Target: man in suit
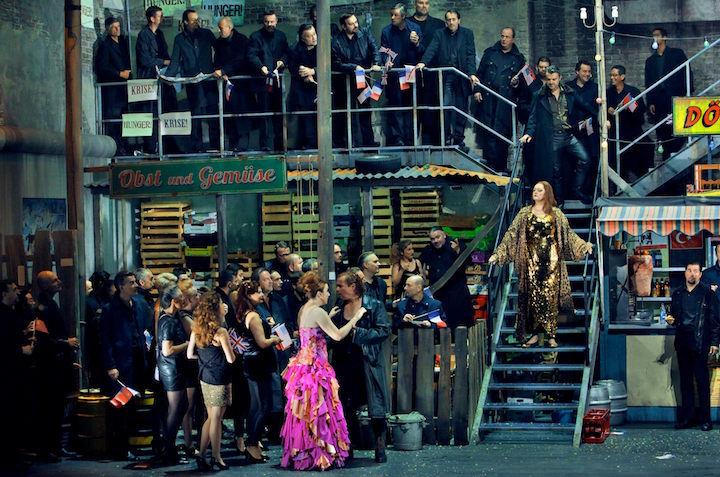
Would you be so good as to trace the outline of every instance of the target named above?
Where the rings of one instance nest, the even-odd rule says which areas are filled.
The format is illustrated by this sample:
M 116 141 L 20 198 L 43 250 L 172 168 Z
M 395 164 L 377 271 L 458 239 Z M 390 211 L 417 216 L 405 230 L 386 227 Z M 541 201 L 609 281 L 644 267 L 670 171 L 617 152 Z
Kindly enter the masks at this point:
M 213 66 L 212 49 L 216 38 L 210 30 L 199 27 L 199 19 L 196 10 L 188 9 L 183 12 L 183 31 L 175 37 L 171 60 L 166 73 L 167 77 L 175 77 L 178 73 L 184 77 L 193 77 L 201 73 L 206 74 L 211 74 L 216 70 Z M 193 116 L 218 114 L 218 104 L 219 98 L 217 85 L 215 81 L 208 80 L 198 83 L 185 85 L 190 109 Z M 200 152 L 208 149 L 219 149 L 219 124 L 217 119 L 202 120 L 198 119 L 192 119 L 191 148 L 192 152 Z M 207 121 L 209 133 L 209 148 L 203 145 L 202 126 L 202 121 Z
M 585 203 L 590 203 L 593 199 L 580 191 L 589 169 L 590 161 L 589 155 L 577 139 L 578 123 L 588 117 L 597 117 L 596 108 L 587 104 L 569 87 L 561 83 L 562 78 L 557 67 L 553 65 L 546 69 L 547 82 L 533 95 L 532 107 L 525 134 L 520 141 L 525 144 L 535 140 L 535 158 L 533 183 L 542 180 L 551 182 L 559 205 L 564 203 L 563 181 L 573 179 L 570 198 L 580 200 Z M 563 178 L 563 152 L 575 159 L 576 171 L 574 176 Z
M 417 327 L 436 328 L 436 325 L 427 319 L 416 324 L 412 322 L 416 316 L 426 315 L 430 312 L 437 310 L 439 311 L 439 316 L 443 321 L 447 320 L 440 301 L 430 297 L 424 293 L 424 278 L 420 275 L 415 275 L 408 278 L 404 286 L 405 298 L 399 301 L 393 317 L 392 327 L 394 331 L 400 328 L 410 328 Z
M 80 348 L 79 338 L 69 337 L 61 310 L 53 298 L 62 288 L 62 283 L 55 273 L 46 269 L 38 274 L 37 282 L 40 293 L 38 298 L 37 321 L 32 322 L 37 328 L 35 333 L 36 343 L 38 395 L 43 397 L 43 405 L 39 406 L 38 413 L 39 424 L 37 429 L 38 443 L 38 460 L 46 462 L 59 462 L 61 457 L 70 457 L 75 455 L 62 448 L 62 432 L 61 428 L 67 392 L 72 388 L 73 376 L 73 352 Z M 41 331 L 39 323 L 45 324 L 45 329 Z
M 613 117 L 616 109 L 622 106 L 623 101 L 629 94 L 634 105 L 628 106 L 619 113 L 619 135 L 621 148 L 626 146 L 630 142 L 638 138 L 643 132 L 646 108 L 643 98 L 636 99 L 640 94 L 639 89 L 624 83 L 626 68 L 621 65 L 614 65 L 610 73 L 611 87 L 607 89 L 608 117 Z M 628 173 L 632 172 L 637 178 L 643 175 L 653 166 L 653 147 L 647 144 L 636 144 L 621 156 L 620 170 L 616 171 L 625 179 L 628 180 Z M 616 138 L 617 121 L 611 121 L 612 127 L 607 135 L 612 139 Z M 609 151 L 610 155 L 610 166 L 614 168 L 616 163 L 615 147 L 611 147 Z
M 129 47 L 127 38 L 121 36 L 119 20 L 114 17 L 108 17 L 105 21 L 105 25 L 107 36 L 98 49 L 95 60 L 95 64 L 98 83 L 126 82 L 131 76 Z M 102 87 L 102 107 L 104 120 L 114 120 L 121 119 L 123 112 L 127 112 L 128 101 L 127 94 L 127 89 L 125 85 Z M 121 122 L 105 123 L 105 132 L 115 140 L 117 147 L 116 155 L 123 156 L 128 154 L 125 141 L 122 137 Z
M 250 35 L 248 53 L 250 73 L 263 77 L 253 82 L 253 90 L 257 95 L 258 108 L 262 112 L 271 112 L 278 113 L 282 111 L 282 92 L 273 71 L 281 72 L 287 65 L 288 61 L 287 55 L 288 43 L 286 36 L 282 31 L 276 29 L 278 20 L 273 10 L 268 10 L 263 13 L 263 27 Z M 274 115 L 269 118 L 260 118 L 259 129 L 259 140 L 261 150 L 283 151 L 283 119 L 281 115 Z M 272 125 L 273 133 L 269 133 L 269 121 Z M 266 82 L 269 77 L 272 83 Z
M 223 17 L 218 22 L 218 30 L 219 34 L 214 47 L 215 51 L 214 66 L 215 70 L 213 74 L 216 78 L 228 81 L 228 77 L 243 75 L 247 75 L 247 58 L 248 38 L 234 29 L 234 23 L 230 17 Z M 234 151 L 243 151 L 248 150 L 250 125 L 248 118 L 226 118 L 225 123 L 230 141 L 230 149 Z M 230 92 L 230 98 L 225 97 L 224 110 L 225 114 L 240 114 L 248 111 L 248 80 L 232 79 L 231 82 L 233 86 Z
M 145 393 L 145 379 L 148 361 L 145 333 L 153 329 L 150 308 L 143 299 L 135 300 L 138 285 L 134 276 L 130 272 L 121 271 L 114 278 L 116 293 L 111 302 L 105 305 L 100 316 L 100 329 L 99 338 L 102 349 L 104 366 L 107 375 L 101 389 L 107 396 L 114 396 L 125 384 L 141 393 Z M 116 460 L 136 460 L 135 456 L 130 453 L 128 447 L 128 420 L 129 416 L 128 405 L 118 409 L 113 409 L 113 448 Z
M 421 43 L 426 50 L 429 46 L 436 31 L 443 29 L 445 25 L 444 21 L 429 14 L 430 6 L 429 0 L 415 0 L 415 14 L 410 18 L 412 22 L 419 26 L 422 33 Z M 439 107 L 438 76 L 436 72 L 424 71 L 420 80 L 416 82 L 415 86 L 418 90 L 418 105 Z M 439 111 L 434 111 L 420 111 L 418 117 L 419 126 L 422 130 L 422 145 L 439 145 Z M 427 65 L 431 67 L 437 66 L 436 62 Z
M 316 73 L 317 59 L 317 34 L 314 26 L 310 23 L 301 25 L 298 31 L 299 42 L 289 49 L 289 68 L 292 78 L 290 91 L 288 97 L 288 106 L 291 111 L 316 111 L 317 89 Z M 296 116 L 298 127 L 298 145 L 300 149 L 317 149 L 317 114 L 307 114 Z
M 504 98 L 517 102 L 521 92 L 519 74 L 525 63 L 525 59 L 515 44 L 515 30 L 509 26 L 501 30 L 500 40 L 485 50 L 477 70 L 476 76 L 481 84 L 496 92 Z M 474 90 L 474 98 L 480 104 L 478 117 L 481 122 L 502 135 L 509 138 L 512 134 L 513 124 L 512 109 L 509 105 L 497 97 L 486 92 L 476 84 Z M 507 172 L 508 153 L 508 143 L 482 128 L 478 128 L 480 138 L 484 137 L 483 156 L 494 170 L 501 172 Z
M 645 86 L 647 89 L 688 59 L 682 49 L 668 47 L 666 43 L 667 31 L 663 28 L 655 28 L 652 33 L 654 40 L 657 44 L 657 50 L 645 61 Z M 672 112 L 672 96 L 688 96 L 688 86 L 686 80 L 686 71 L 682 69 L 647 94 L 647 104 L 651 122 L 656 123 L 660 121 L 665 122 L 665 117 Z M 663 159 L 667 159 L 671 153 L 679 150 L 684 142 L 683 138 L 672 138 L 672 125 L 665 123 L 657 129 L 656 133 L 659 141 L 664 144 Z M 692 72 L 690 72 L 690 93 L 694 91 Z
M 398 55 L 388 63 L 388 68 L 398 67 L 402 68 L 406 65 L 416 65 L 425 49 L 422 43 L 422 32 L 419 26 L 413 22 L 406 19 L 406 10 L 404 4 L 398 3 L 391 10 L 391 24 L 382 29 L 381 36 L 381 46 L 389 48 Z M 387 115 L 386 146 L 409 146 L 414 144 L 412 117 L 411 111 L 393 111 Z M 411 88 L 401 90 L 399 80 L 400 76 L 404 77 L 404 72 L 389 72 L 386 92 L 389 105 L 393 107 L 412 106 L 413 92 Z M 388 57 L 387 53 L 381 53 L 381 61 L 386 64 Z
M 436 31 L 432 41 L 423 55 L 421 62 L 417 64 L 417 70 L 422 71 L 426 64 L 430 64 L 437 59 L 436 65 L 443 67 L 453 67 L 464 73 L 470 77 L 470 82 L 457 75 L 451 74 L 444 75 L 443 93 L 444 105 L 448 107 L 453 106 L 463 112 L 467 112 L 468 108 L 467 99 L 471 92 L 472 85 L 478 81 L 475 71 L 475 58 L 476 54 L 473 31 L 460 26 L 461 19 L 458 10 L 449 10 L 445 15 L 446 27 Z M 464 152 L 469 152 L 469 148 L 464 145 L 464 132 L 467 118 L 449 108 L 445 113 L 445 139 L 446 145 L 456 145 Z
M 361 104 L 356 99 L 360 92 L 356 86 L 355 71 L 360 70 L 380 71 L 380 61 L 379 48 L 369 29 L 365 27 L 359 27 L 358 20 L 354 14 L 343 14 L 339 21 L 342 31 L 331 40 L 332 70 L 346 73 L 350 84 L 350 102 L 353 108 L 368 110 L 372 107 L 368 99 Z M 376 147 L 381 145 L 374 140 L 374 134 L 372 128 L 372 112 L 368 112 L 352 115 L 352 129 L 353 147 Z M 333 140 L 338 146 L 346 146 L 346 131 L 345 112 L 334 117 L 333 132 L 338 131 Z M 333 89 L 335 109 L 345 109 L 347 105 L 346 87 L 344 81 L 341 88 L 339 86 Z
M 585 149 L 590 158 L 590 167 L 583 188 L 583 192 L 588 195 L 593 195 L 598 170 L 599 160 L 599 139 L 600 129 L 594 119 L 588 118 L 583 118 L 583 124 L 579 131 L 578 139 Z M 592 79 L 592 68 L 590 63 L 584 60 L 577 61 L 575 70 L 576 74 L 576 78 L 565 83 L 569 87 L 590 106 L 597 104 L 596 99 L 598 96 L 598 86 Z M 572 170 L 567 173 L 572 173 Z

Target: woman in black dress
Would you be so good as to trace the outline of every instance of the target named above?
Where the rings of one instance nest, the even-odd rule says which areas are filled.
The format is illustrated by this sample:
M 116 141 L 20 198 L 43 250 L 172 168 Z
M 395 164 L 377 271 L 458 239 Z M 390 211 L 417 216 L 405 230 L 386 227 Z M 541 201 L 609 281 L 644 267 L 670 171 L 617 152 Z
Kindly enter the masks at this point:
M 212 470 L 216 465 L 220 471 L 229 468 L 221 458 L 222 419 L 227 407 L 232 404 L 232 370 L 231 365 L 235 360 L 235 355 L 232 349 L 227 329 L 222 326 L 223 318 L 228 308 L 223 308 L 221 298 L 216 292 L 212 291 L 202 295 L 194 315 L 194 322 L 187 353 L 189 359 L 199 361 L 199 376 L 204 400 L 208 415 L 201 429 L 200 452 L 197 460 L 198 470 Z M 209 443 L 212 448 L 212 456 L 209 466 L 204 459 Z
M 183 370 L 186 382 L 187 408 L 182 420 L 183 438 L 184 442 L 182 447 L 188 459 L 193 458 L 195 453 L 192 436 L 193 418 L 199 423 L 204 419 L 204 410 L 196 408 L 196 404 L 198 397 L 198 391 L 199 383 L 198 379 L 199 373 L 197 360 L 188 360 Z M 181 309 L 178 311 L 179 319 L 187 336 L 191 336 L 193 321 L 193 313 L 197 307 L 199 302 L 199 294 L 191 279 L 179 280 L 178 285 L 181 291 Z M 196 411 L 196 409 L 202 413 Z
M 263 292 L 256 280 L 240 285 L 235 306 L 240 335 L 247 341 L 248 345 L 243 357 L 243 370 L 248 382 L 251 400 L 248 416 L 248 439 L 246 443 L 246 456 L 249 463 L 261 463 L 266 461 L 259 444 L 262 432 L 273 404 L 272 399 L 272 375 L 277 367 L 275 354 L 272 348 L 280 342 L 280 337 L 271 335 L 271 329 L 269 324 L 261 319 L 256 309 L 263 301 Z
M 188 336 L 185 331 L 180 320 L 179 311 L 182 306 L 182 293 L 177 285 L 173 285 L 163 293 L 161 301 L 162 312 L 158 324 L 158 341 L 161 345 L 158 362 L 160 380 L 166 392 L 168 405 L 166 421 L 165 448 L 163 455 L 165 463 L 174 465 L 188 463 L 187 459 L 179 456 L 175 444 L 178 431 L 187 407 L 185 368 L 187 359 L 186 354 L 188 343 Z
M 405 239 L 393 245 L 391 252 L 391 280 L 395 295 L 395 298 L 401 298 L 404 290 L 405 283 L 410 276 L 422 274 L 422 267 L 419 260 L 414 257 L 414 250 L 412 241 Z

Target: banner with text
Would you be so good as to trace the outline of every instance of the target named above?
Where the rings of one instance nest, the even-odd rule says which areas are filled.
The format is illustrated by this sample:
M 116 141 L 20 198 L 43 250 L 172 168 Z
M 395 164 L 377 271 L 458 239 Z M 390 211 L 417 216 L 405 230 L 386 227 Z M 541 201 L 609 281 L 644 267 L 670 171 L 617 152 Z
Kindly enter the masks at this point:
M 94 5 L 93 0 L 81 0 L 81 26 L 88 28 L 94 28 L 94 24 L 95 20 L 94 15 Z
M 163 136 L 168 136 L 191 135 L 192 130 L 191 115 L 190 111 L 185 112 L 165 113 L 160 115 L 160 134 Z
M 231 18 L 235 26 L 244 26 L 245 0 L 202 0 L 202 9 L 208 11 L 212 12 L 214 20 L 214 25 L 217 26 L 218 21 L 222 18 L 227 16 Z
M 127 113 L 122 115 L 122 137 L 145 137 L 152 136 L 153 128 L 153 113 Z
M 187 9 L 185 0 L 145 0 L 145 10 L 151 6 L 156 6 L 161 8 L 165 17 L 173 17 L 175 11 L 180 11 L 181 13 Z
M 133 163 L 114 163 L 110 165 L 110 198 L 177 196 L 272 192 L 287 191 L 286 165 L 284 156 L 266 156 L 264 157 L 239 157 L 223 159 L 207 158 L 196 160 L 176 160 L 172 161 Z
M 706 97 L 673 97 L 673 134 L 682 136 L 699 135 L 709 135 L 720 134 L 720 97 Z
M 131 80 L 127 81 L 127 89 L 128 101 L 129 103 L 153 100 L 157 100 L 158 82 L 156 79 L 142 79 L 138 80 Z

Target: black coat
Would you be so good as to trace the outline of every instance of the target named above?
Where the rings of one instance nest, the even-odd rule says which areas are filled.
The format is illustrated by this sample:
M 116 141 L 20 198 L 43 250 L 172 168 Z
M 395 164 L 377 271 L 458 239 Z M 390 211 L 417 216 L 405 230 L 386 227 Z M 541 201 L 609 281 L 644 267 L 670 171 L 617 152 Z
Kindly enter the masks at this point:
M 706 353 L 710 347 L 720 345 L 720 320 L 719 315 L 720 303 L 717 296 L 708 285 L 701 282 L 696 285 L 703 297 L 701 303 L 699 316 L 689 330 L 682 323 L 683 298 L 686 294 L 686 289 L 684 285 L 675 290 L 672 295 L 672 300 L 670 308 L 670 313 L 675 319 L 674 325 L 677 329 L 675 343 L 676 349 L 686 349 L 699 353 Z M 687 339 L 691 331 L 694 340 Z
M 629 94 L 633 97 L 638 106 L 632 112 L 627 106 L 620 114 L 620 139 L 625 140 L 633 140 L 643 133 L 643 125 L 645 121 L 644 115 L 647 109 L 642 98 L 636 99 L 640 94 L 639 89 L 625 84 L 623 89 L 619 94 L 614 86 L 607 89 L 607 100 L 608 106 L 617 109 L 624 98 Z M 611 118 L 611 129 L 608 134 L 611 139 L 615 139 L 615 121 Z M 622 148 L 626 145 L 622 143 Z
M 366 69 L 374 65 L 379 65 L 381 61 L 380 58 L 379 48 L 369 29 L 365 27 L 360 27 L 356 36 L 361 57 L 358 58 L 353 55 L 349 40 L 344 32 L 337 35 L 331 40 L 331 56 L 332 70 L 353 74 L 358 65 Z M 353 80 L 350 84 L 354 84 Z
M 248 38 L 243 34 L 233 30 L 232 35 L 228 38 L 217 38 L 214 47 L 215 51 L 214 64 L 214 70 L 221 70 L 224 75 L 231 76 L 247 75 L 248 57 Z
M 127 39 L 121 36 L 116 43 L 109 35 L 100 45 L 97 52 L 95 60 L 95 65 L 98 83 L 126 82 L 127 80 L 121 77 L 120 73 L 125 70 L 130 70 L 130 57 Z M 127 104 L 127 88 L 124 84 L 119 86 L 110 86 L 102 88 L 102 99 L 104 108 L 121 108 Z
M 249 73 L 252 75 L 258 75 L 262 76 L 261 67 L 266 66 L 270 74 L 276 67 L 277 61 L 282 61 L 286 67 L 288 63 L 288 42 L 285 33 L 276 29 L 273 34 L 266 32 L 263 28 L 252 33 L 249 38 L 248 49 Z M 265 90 L 265 77 L 252 81 L 252 89 L 257 92 Z M 272 91 L 280 91 L 275 89 Z
M 451 54 L 449 41 L 451 34 L 448 28 L 443 28 L 436 31 L 433 38 L 422 57 L 422 63 L 429 65 L 435 64 L 440 67 L 446 67 L 451 66 Z M 476 53 L 473 32 L 469 29 L 460 26 L 455 34 L 458 35 L 457 42 L 459 50 L 457 54 L 459 70 L 469 76 L 475 73 L 475 59 Z M 462 96 L 469 96 L 471 92 L 471 85 L 469 81 L 461 81 L 462 88 L 461 92 Z
M 711 267 L 706 268 L 702 271 L 701 282 L 707 285 L 720 285 L 720 266 L 720 262 L 716 262 L 716 264 Z M 716 295 L 720 298 L 720 287 L 716 291 Z
M 544 84 L 533 96 L 531 112 L 525 133 L 531 136 L 534 143 L 534 152 L 536 160 L 533 169 L 532 183 L 543 180 L 552 182 L 553 178 L 552 161 L 548 159 L 553 157 L 553 120 L 548 95 L 549 91 Z M 568 116 L 568 121 L 572 127 L 573 135 L 579 135 L 578 123 L 588 117 L 593 117 L 599 123 L 597 107 L 590 106 L 575 94 L 573 90 L 565 85 L 561 84 L 567 100 Z
M 166 75 L 170 77 L 175 77 L 178 73 L 183 77 L 193 77 L 200 73 L 208 74 L 213 72 L 213 62 L 212 49 L 216 40 L 213 34 L 210 30 L 202 28 L 198 28 L 193 35 L 184 30 L 175 37 L 171 60 Z
M 579 131 L 577 138 L 585 148 L 591 158 L 595 158 L 599 156 L 599 139 L 601 128 L 594 118 L 592 124 L 593 130 L 593 134 L 588 136 L 586 130 Z M 596 99 L 598 96 L 598 85 L 591 80 L 581 89 L 577 84 L 576 78 L 565 84 L 575 91 L 576 95 L 582 98 L 585 103 L 592 107 L 596 107 Z M 611 102 L 608 99 L 608 104 L 612 106 Z M 612 134 L 610 137 L 614 137 Z
M 645 87 L 648 88 L 659 80 L 668 73 L 688 59 L 682 49 L 666 47 L 662 57 L 656 52 L 645 61 Z M 687 96 L 686 72 L 683 68 L 667 80 L 660 86 L 651 91 L 647 95 L 647 102 L 648 106 L 653 104 L 660 108 L 664 114 L 671 112 L 671 96 Z M 694 90 L 692 71 L 691 70 L 690 81 L 690 88 L 691 94 Z M 663 64 L 660 71 L 659 64 L 662 58 Z
M 134 387 L 135 382 L 142 382 L 142 377 L 134 376 L 133 355 L 133 348 L 136 344 L 133 338 L 133 331 L 137 332 L 142 343 L 140 347 L 143 352 L 144 361 L 143 365 L 147 368 L 148 359 L 144 333 L 147 329 L 151 334 L 153 329 L 152 319 L 149 307 L 143 307 L 144 300 L 132 300 L 132 308 L 123 302 L 117 293 L 112 301 L 103 307 L 100 317 L 100 330 L 99 339 L 102 349 L 104 368 L 105 372 L 116 368 L 119 372 L 119 379 L 127 386 Z M 107 391 L 112 391 L 108 386 Z
M 156 68 L 160 69 L 164 67 L 164 60 L 170 60 L 169 49 L 162 30 L 159 27 L 154 34 L 147 24 L 138 34 L 136 45 L 136 57 L 137 61 L 136 72 L 137 79 L 154 79 L 157 77 Z
M 27 343 L 23 331 L 23 327 L 22 318 L 16 314 L 12 308 L 0 302 L 0 359 L 3 364 L 5 371 L 6 385 L 11 386 L 17 385 L 19 379 L 22 375 L 23 356 L 22 347 Z
M 525 63 L 525 58 L 519 51 L 517 46 L 513 44 L 510 53 L 503 53 L 499 42 L 485 50 L 477 70 L 476 75 L 481 83 L 510 101 L 517 102 L 521 91 L 520 83 L 515 87 L 510 86 L 510 81 L 523 67 Z M 474 86 L 473 93 L 480 92 L 483 96 L 483 100 L 480 104 L 480 121 L 498 131 L 508 134 L 512 129 L 512 109 L 508 104 L 494 97 L 478 86 Z M 525 81 L 519 77 L 519 81 Z M 502 63 L 497 62 L 502 59 Z
M 292 78 L 288 101 L 289 105 L 294 109 L 301 108 L 305 109 L 314 107 L 317 96 L 317 85 L 311 82 L 306 82 L 299 74 L 299 67 L 302 66 L 314 68 L 317 66 L 317 47 L 308 50 L 303 42 L 298 42 L 290 48 L 288 68 Z
M 358 321 L 351 342 L 361 347 L 363 354 L 363 365 L 367 395 L 368 412 L 370 418 L 386 418 L 387 404 L 386 394 L 389 390 L 386 380 L 386 372 L 381 350 L 383 342 L 390 336 L 391 326 L 384 304 L 364 294 L 362 301 L 362 305 L 368 312 Z M 344 324 L 341 310 L 333 319 L 335 325 L 340 329 Z M 345 302 L 339 302 L 338 306 L 342 309 Z M 336 342 L 330 342 L 332 346 Z

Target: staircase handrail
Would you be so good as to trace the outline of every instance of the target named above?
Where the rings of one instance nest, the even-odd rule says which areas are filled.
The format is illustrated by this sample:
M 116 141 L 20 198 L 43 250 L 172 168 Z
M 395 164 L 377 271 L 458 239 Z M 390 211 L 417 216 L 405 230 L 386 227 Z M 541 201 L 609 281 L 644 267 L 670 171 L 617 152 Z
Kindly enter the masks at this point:
M 585 364 L 589 364 L 589 316 L 591 296 L 592 291 L 591 287 L 595 283 L 598 259 L 592 260 L 592 267 L 590 271 L 590 279 L 588 282 L 588 268 L 590 265 L 590 254 L 586 254 L 584 262 L 583 273 L 583 290 L 584 310 L 585 342 Z M 597 208 L 593 206 L 591 209 L 587 242 L 592 242 L 593 238 L 593 228 L 597 214 Z M 593 205 L 598 197 L 601 174 L 600 168 L 598 168 L 594 190 Z M 599 253 L 596 245 L 594 253 Z

